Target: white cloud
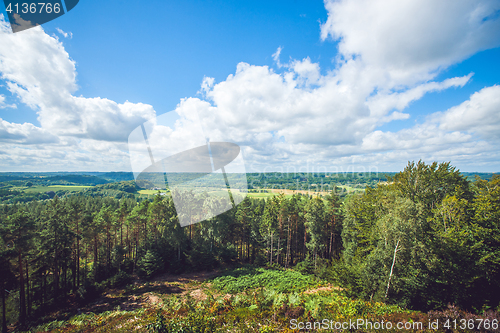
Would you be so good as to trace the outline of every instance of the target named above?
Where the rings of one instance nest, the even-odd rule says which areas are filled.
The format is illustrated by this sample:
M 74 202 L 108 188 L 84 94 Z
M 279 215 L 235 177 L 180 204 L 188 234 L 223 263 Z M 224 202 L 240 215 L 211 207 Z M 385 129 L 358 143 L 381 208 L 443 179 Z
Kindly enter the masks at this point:
M 105 98 L 91 98 L 77 97 L 73 95 L 77 90 L 75 62 L 71 58 L 57 38 L 52 37 L 46 34 L 40 26 L 18 34 L 11 33 L 7 23 L 1 18 L 0 26 L 0 72 L 3 79 L 7 81 L 7 88 L 24 103 L 36 110 L 42 128 L 55 135 L 70 136 L 99 140 L 120 141 L 125 142 L 127 137 L 131 130 L 141 123 L 155 116 L 155 110 L 149 105 L 139 103 L 135 104 L 128 102 L 120 104 Z
M 114 170 L 127 170 L 130 164 L 128 156 L 126 152 L 126 145 L 121 147 L 115 143 L 101 141 L 97 142 L 93 140 L 81 140 L 78 145 L 50 145 L 44 144 L 28 147 L 17 144 L 2 143 L 0 150 L 5 153 L 0 155 L 0 171 L 73 171 L 77 170 L 88 171 L 103 170 L 101 171 Z
M 312 63 L 309 57 L 308 57 L 301 61 L 294 61 L 291 65 L 294 71 L 298 76 L 298 81 L 302 83 L 307 86 L 318 84 L 321 77 L 319 64 L 315 63 Z
M 493 86 L 484 88 L 471 96 L 470 99 L 457 106 L 452 108 L 441 114 L 437 114 L 434 118 L 440 122 L 440 129 L 447 131 L 463 131 L 473 133 L 484 139 L 496 141 L 500 139 L 500 85 Z
M 238 63 L 235 73 L 218 83 L 211 77 L 204 77 L 199 92 L 204 98 L 186 98 L 181 100 L 175 111 L 181 119 L 173 125 L 158 124 L 150 135 L 152 149 L 161 151 L 167 137 L 170 142 L 189 142 L 201 131 L 196 125 L 198 115 L 206 135 L 212 141 L 231 141 L 240 144 L 251 171 L 291 166 L 298 170 L 300 166 L 312 164 L 327 166 L 358 164 L 384 166 L 394 170 L 405 165 L 407 160 L 456 160 L 465 165 L 474 163 L 499 166 L 497 141 L 500 127 L 498 109 L 500 92 L 498 86 L 485 88 L 457 107 L 431 116 L 423 123 L 395 132 L 383 132 L 377 128 L 385 123 L 411 118 L 408 106 L 428 93 L 463 87 L 473 74 L 436 81 L 437 73 L 481 50 L 500 45 L 500 19 L 491 16 L 500 6 L 498 1 L 395 1 L 325 1 L 329 20 L 321 26 L 321 37 L 340 39 L 338 56 L 333 70 L 322 76 L 319 65 L 307 57 L 301 60 L 291 60 L 286 64 L 280 63 L 281 45 L 273 55 L 279 73 L 269 67 Z M 0 71 L 10 91 L 38 112 L 41 128 L 4 122 L 0 128 L 0 138 L 4 143 L 0 150 L 10 152 L 0 156 L 7 165 L 18 165 L 19 161 L 40 165 L 45 161 L 62 156 L 68 161 L 75 161 L 83 169 L 109 168 L 122 169 L 128 164 L 125 141 L 132 129 L 157 115 L 151 105 L 126 102 L 122 104 L 103 98 L 75 97 L 77 89 L 75 64 L 58 40 L 45 34 L 41 28 L 35 28 L 15 36 L 6 32 L 6 23 L 0 20 Z M 36 152 L 20 149 L 15 143 L 34 144 L 34 138 L 44 136 L 58 138 Z M 61 169 L 72 163 L 59 161 Z M 7 160 L 18 155 L 18 161 Z M 27 57 L 16 57 L 20 52 Z
M 57 31 L 66 38 L 68 38 L 69 35 L 70 40 L 73 36 L 73 34 L 71 32 L 67 33 L 62 30 L 63 29 L 57 28 L 56 29 Z
M 273 59 L 279 69 L 280 68 L 284 66 L 284 65 L 281 64 L 280 59 L 280 55 L 283 48 L 284 47 L 279 46 L 275 53 L 273 54 L 272 55 Z
M 207 93 L 213 86 L 215 81 L 215 79 L 210 77 L 204 77 L 202 81 L 201 88 L 201 89 L 198 93 L 203 95 Z
M 494 15 L 500 8 L 500 2 L 496 0 L 470 1 L 466 0 L 408 0 L 404 1 L 394 0 L 325 0 L 325 6 L 328 12 L 328 20 L 321 26 L 321 36 L 323 40 L 330 36 L 339 40 L 339 51 L 346 60 L 356 55 L 371 70 L 383 69 L 384 75 L 380 77 L 379 83 L 381 87 L 412 84 L 434 78 L 439 70 L 461 61 L 480 51 L 500 45 L 500 20 Z
M 408 107 L 411 102 L 418 100 L 423 97 L 427 93 L 441 91 L 453 87 L 462 87 L 469 81 L 473 74 L 469 74 L 468 76 L 460 77 L 456 77 L 444 80 L 443 82 L 430 82 L 416 86 L 415 88 L 409 89 L 403 92 L 398 92 L 385 94 L 381 93 L 367 99 L 367 104 L 375 116 L 380 115 L 385 115 L 388 111 L 395 110 L 401 111 Z
M 58 137 L 43 129 L 35 126 L 33 124 L 27 123 L 22 124 L 10 123 L 0 118 L 0 142 L 5 142 L 25 144 L 48 144 L 59 143 L 59 139 Z
M 228 139 L 251 145 L 257 144 L 257 133 L 271 132 L 262 148 L 269 149 L 271 144 L 277 142 L 282 138 L 287 144 L 312 144 L 326 147 L 334 145 L 349 144 L 361 144 L 364 137 L 382 123 L 400 119 L 407 119 L 410 115 L 399 112 L 405 109 L 411 101 L 419 99 L 427 92 L 462 86 L 469 80 L 470 76 L 448 79 L 442 82 L 429 82 L 399 93 L 369 95 L 375 87 L 366 82 L 358 81 L 358 85 L 351 84 L 357 71 L 346 70 L 338 74 L 324 77 L 319 75 L 319 67 L 306 59 L 301 62 L 295 61 L 288 72 L 279 74 L 264 66 L 253 66 L 243 63 L 239 64 L 235 74 L 230 76 L 224 81 L 214 85 L 206 94 L 214 107 L 202 106 L 204 102 L 200 101 L 198 110 L 207 128 L 219 129 L 218 133 Z M 318 82 L 319 86 L 313 89 L 303 86 L 304 76 L 306 80 Z M 303 67 L 312 70 L 302 71 Z
M 444 112 L 436 112 L 430 115 L 424 123 L 396 132 L 390 132 L 374 131 L 366 136 L 361 147 L 365 152 L 383 152 L 392 151 L 395 156 L 420 156 L 432 159 L 458 161 L 466 165 L 478 165 L 488 162 L 498 162 L 499 151 L 498 146 L 500 139 L 500 86 L 486 87 L 470 96 L 470 99 Z
M 212 105 L 200 107 L 200 114 L 207 127 L 211 128 L 221 137 L 251 146 L 246 151 L 261 163 L 303 163 L 306 159 L 318 163 L 327 160 L 337 163 L 344 163 L 346 158 L 369 161 L 418 159 L 422 157 L 435 158 L 450 156 L 451 152 L 456 153 L 459 159 L 493 149 L 489 142 L 477 141 L 472 132 L 491 137 L 495 134 L 496 124 L 486 128 L 466 130 L 456 126 L 447 128 L 440 122 L 428 122 L 395 133 L 378 131 L 377 127 L 388 122 L 410 118 L 411 114 L 402 112 L 413 102 L 420 99 L 427 93 L 462 87 L 469 82 L 472 75 L 448 78 L 442 81 L 431 81 L 444 69 L 482 50 L 500 45 L 500 20 L 493 15 L 500 7 L 499 1 L 454 2 L 416 1 L 325 1 L 329 16 L 328 21 L 322 25 L 322 38 L 340 39 L 336 70 L 321 76 L 319 66 L 306 57 L 303 61 L 293 60 L 283 65 L 279 61 L 282 46 L 272 55 L 277 67 L 287 69 L 280 74 L 265 66 L 254 66 L 240 62 L 235 73 L 218 84 L 211 83 L 211 90 L 205 90 L 205 95 Z M 489 114 L 493 108 L 488 108 L 485 114 Z
M 5 103 L 5 99 L 6 99 L 4 95 L 0 94 L 0 109 L 9 108 L 17 108 L 17 105 L 13 104 L 9 105 Z

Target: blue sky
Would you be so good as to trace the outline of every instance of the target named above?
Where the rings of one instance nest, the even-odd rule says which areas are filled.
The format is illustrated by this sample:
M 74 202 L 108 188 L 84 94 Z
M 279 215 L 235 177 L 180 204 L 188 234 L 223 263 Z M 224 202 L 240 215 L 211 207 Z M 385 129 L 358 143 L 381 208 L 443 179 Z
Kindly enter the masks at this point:
M 74 11 L 42 26 L 47 34 L 56 34 L 63 42 L 66 50 L 77 64 L 79 93 L 87 97 L 105 97 L 117 101 L 143 102 L 153 105 L 158 114 L 173 110 L 182 98 L 196 96 L 204 76 L 209 76 L 221 81 L 234 72 L 239 61 L 257 65 L 274 66 L 272 55 L 281 44 L 284 48 L 282 56 L 300 59 L 308 56 L 324 65 L 325 72 L 332 64 L 332 57 L 336 52 L 335 43 L 319 41 L 320 21 L 326 21 L 327 14 L 322 1 L 294 1 L 290 7 L 290 1 L 185 1 L 180 2 L 162 1 L 149 1 L 138 6 L 134 1 L 108 1 L 100 3 L 82 0 Z M 57 28 L 73 33 L 72 39 L 61 38 Z M 21 118 L 36 122 L 36 114 L 30 110 Z M 6 9 L 1 5 L 4 14 Z
M 500 1 L 408 1 L 403 4 L 398 1 L 178 1 L 110 1 L 100 2 L 82 0 L 72 11 L 40 27 L 13 34 L 9 32 L 4 18 L 0 38 L 0 171 L 131 171 L 127 135 L 143 122 L 174 109 L 181 118 L 199 117 L 211 140 L 236 142 L 242 147 L 248 171 L 335 170 L 353 168 L 360 170 L 399 171 L 411 160 L 448 161 L 462 170 L 498 172 L 500 168 L 500 71 Z M 188 141 L 193 130 L 187 121 L 173 131 Z

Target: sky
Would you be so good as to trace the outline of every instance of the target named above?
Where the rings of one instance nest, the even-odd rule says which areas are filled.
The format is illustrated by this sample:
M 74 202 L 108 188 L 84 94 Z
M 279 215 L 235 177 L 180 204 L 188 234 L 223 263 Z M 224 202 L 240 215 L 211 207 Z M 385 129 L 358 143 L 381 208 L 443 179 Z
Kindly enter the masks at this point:
M 236 143 L 240 146 L 247 172 L 400 171 L 411 161 L 449 162 L 463 172 L 500 172 L 500 0 L 432 0 L 246 1 L 198 0 L 141 2 L 122 0 L 96 1 L 81 0 L 74 9 L 62 16 L 41 26 L 13 34 L 4 7 L 0 3 L 0 171 L 133 171 L 129 150 L 129 135 L 142 124 L 154 122 L 168 112 L 174 112 L 179 121 L 166 125 L 152 145 L 188 145 L 198 141 L 200 123 L 208 140 Z

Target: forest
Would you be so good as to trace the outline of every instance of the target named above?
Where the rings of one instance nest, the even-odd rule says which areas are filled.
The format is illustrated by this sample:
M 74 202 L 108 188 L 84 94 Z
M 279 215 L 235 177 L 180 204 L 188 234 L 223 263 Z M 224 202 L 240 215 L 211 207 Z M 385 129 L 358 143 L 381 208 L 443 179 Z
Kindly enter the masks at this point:
M 342 290 L 342 296 L 372 304 L 379 304 L 423 312 L 442 310 L 451 305 L 472 314 L 486 314 L 498 317 L 500 302 L 500 176 L 494 175 L 488 179 L 477 177 L 472 180 L 448 163 L 419 163 L 409 162 L 404 170 L 369 183 L 364 192 L 340 197 L 334 190 L 326 195 L 280 194 L 261 199 L 248 197 L 235 208 L 209 220 L 181 228 L 170 195 L 137 196 L 135 186 L 125 183 L 117 190 L 111 181 L 95 182 L 96 175 L 85 175 L 99 186 L 100 196 L 82 191 L 59 197 L 56 193 L 50 197 L 0 205 L 0 283 L 2 303 L 2 333 L 14 327 L 18 330 L 26 330 L 39 324 L 42 318 L 70 300 L 83 304 L 94 299 L 107 289 L 128 286 L 136 277 L 146 281 L 159 275 L 211 270 L 229 267 L 251 267 L 252 275 L 280 273 L 274 279 L 286 278 L 291 271 L 313 279 L 307 285 L 323 281 Z M 119 191 L 130 195 L 102 195 L 105 190 Z M 221 199 L 213 198 L 204 209 L 216 207 Z M 157 322 L 165 326 L 165 318 L 158 314 Z M 226 288 L 226 281 L 213 284 Z M 258 271 L 259 267 L 267 267 L 268 272 Z M 25 179 L 9 180 L 26 183 Z

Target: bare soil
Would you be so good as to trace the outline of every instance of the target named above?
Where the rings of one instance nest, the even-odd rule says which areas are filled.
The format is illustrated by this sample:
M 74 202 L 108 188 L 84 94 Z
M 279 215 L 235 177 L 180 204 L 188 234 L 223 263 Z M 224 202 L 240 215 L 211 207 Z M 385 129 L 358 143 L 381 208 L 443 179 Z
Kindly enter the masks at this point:
M 160 305 L 162 301 L 158 294 L 172 294 L 189 295 L 200 301 L 207 297 L 199 287 L 198 284 L 219 275 L 219 270 L 214 270 L 216 271 L 188 273 L 178 275 L 164 274 L 148 281 L 138 279 L 134 282 L 132 288 L 118 289 L 111 289 L 92 302 L 77 311 L 87 313 L 91 312 L 96 313 L 113 310 L 118 308 L 122 310 L 134 310 L 142 307 Z

